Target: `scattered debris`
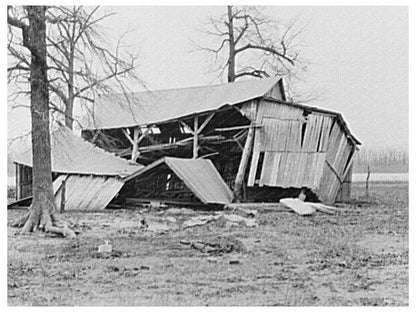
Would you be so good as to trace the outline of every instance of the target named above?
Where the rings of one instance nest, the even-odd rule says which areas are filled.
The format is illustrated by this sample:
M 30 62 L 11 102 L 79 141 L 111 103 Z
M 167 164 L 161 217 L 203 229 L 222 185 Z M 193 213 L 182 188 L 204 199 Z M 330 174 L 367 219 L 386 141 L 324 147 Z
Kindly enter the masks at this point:
M 213 257 L 209 257 L 208 259 L 207 257 L 207 261 L 211 263 L 216 263 L 219 261 L 217 259 Z
M 228 227 L 243 223 L 244 224 L 248 227 L 252 227 L 256 226 L 256 220 L 253 218 L 247 218 L 234 214 L 225 214 L 221 213 L 216 215 L 197 216 L 192 218 L 188 220 L 183 223 L 184 228 L 198 226 L 206 224 L 214 220 L 222 219 L 226 221 L 225 226 Z
M 108 243 L 110 242 L 106 240 L 104 244 L 99 246 L 98 248 L 98 252 L 101 253 L 108 252 L 106 253 L 111 253 L 112 251 L 112 245 Z
M 189 241 L 181 240 L 180 243 L 185 245 L 189 245 L 192 248 L 200 251 L 204 253 L 214 254 L 219 255 L 226 253 L 237 252 L 244 252 L 246 249 L 242 242 L 234 238 L 218 236 L 212 239 L 208 239 L 203 241 L 197 240 L 199 241 Z
M 223 214 L 222 217 L 231 222 L 238 223 L 243 223 L 248 227 L 252 227 L 256 226 L 256 220 L 254 219 L 245 218 L 238 215 L 232 214 Z
M 280 202 L 300 215 L 311 215 L 316 212 L 316 209 L 304 202 L 298 198 L 285 198 L 280 200 Z
M 176 219 L 173 217 L 170 216 L 166 218 L 167 221 L 171 223 L 176 223 Z
M 247 216 L 248 217 L 255 217 L 257 214 L 257 210 L 251 209 L 253 210 L 242 208 L 243 207 L 234 206 L 234 208 L 232 208 L 233 211 L 241 213 Z
M 268 212 L 287 212 L 291 211 L 284 205 L 280 203 L 275 202 L 269 203 L 253 203 L 249 202 L 251 203 L 232 203 L 227 205 L 227 208 L 234 211 L 236 210 L 244 213 L 244 211 L 254 211 L 263 213 Z
M 120 251 L 114 251 L 114 250 L 110 252 L 100 252 L 94 253 L 92 254 L 92 258 L 106 258 L 104 259 L 113 258 L 121 258 L 122 256 L 125 257 L 130 257 L 131 255 L 127 253 L 124 253 Z
M 156 209 L 163 208 L 167 207 L 167 205 L 162 203 L 158 201 L 150 201 L 150 205 L 149 203 L 150 208 Z
M 206 216 L 198 216 L 194 217 L 189 220 L 185 221 L 183 224 L 184 228 L 196 226 L 203 225 L 215 219 L 217 219 L 220 217 L 219 215 L 215 216 L 208 215 Z
M 169 227 L 168 225 L 164 223 L 160 223 L 152 221 L 148 221 L 146 222 L 147 226 L 147 230 L 151 231 L 152 232 L 159 233 L 163 233 L 169 231 Z
M 196 213 L 191 209 L 185 208 L 170 208 L 165 211 L 165 214 L 174 214 L 187 215 Z

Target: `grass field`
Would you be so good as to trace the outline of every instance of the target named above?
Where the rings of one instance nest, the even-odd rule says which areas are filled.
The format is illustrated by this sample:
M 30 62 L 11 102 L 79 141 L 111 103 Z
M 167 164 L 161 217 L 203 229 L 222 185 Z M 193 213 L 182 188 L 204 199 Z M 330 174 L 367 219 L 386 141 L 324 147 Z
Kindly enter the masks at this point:
M 370 190 L 371 204 L 346 206 L 336 216 L 318 213 L 313 216 L 303 217 L 287 212 L 259 212 L 256 217 L 257 227 L 235 226 L 219 220 L 185 229 L 182 223 L 194 216 L 211 213 L 199 212 L 176 213 L 125 211 L 114 213 L 65 213 L 64 218 L 76 225 L 81 234 L 75 239 L 71 240 L 37 234 L 26 236 L 17 235 L 17 229 L 8 227 L 8 304 L 13 305 L 213 305 L 227 306 L 232 305 L 254 306 L 265 305 L 301 306 L 378 305 L 400 306 L 408 304 L 408 183 L 373 183 Z M 180 240 L 225 241 L 240 247 L 229 253 L 207 253 L 182 244 Z M 143 217 L 149 223 L 156 222 L 169 224 L 168 233 L 154 233 L 140 226 Z M 96 247 L 109 239 L 115 251 L 110 255 L 101 257 Z M 354 183 L 353 195 L 356 199 L 364 195 L 364 184 Z M 21 215 L 23 211 L 8 211 L 9 221 Z

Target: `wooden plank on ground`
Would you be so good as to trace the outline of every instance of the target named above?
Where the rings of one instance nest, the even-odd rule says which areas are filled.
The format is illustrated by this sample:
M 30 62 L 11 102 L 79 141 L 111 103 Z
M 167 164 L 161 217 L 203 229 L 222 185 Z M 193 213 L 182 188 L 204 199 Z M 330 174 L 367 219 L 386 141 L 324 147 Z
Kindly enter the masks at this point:
M 307 204 L 311 206 L 317 210 L 328 214 L 334 214 L 339 210 L 336 208 L 332 207 L 324 205 L 325 204 L 317 203 L 308 202 L 304 204 Z
M 309 215 L 313 214 L 316 210 L 311 206 L 309 205 L 297 198 L 285 198 L 280 200 L 280 202 L 296 212 L 297 214 L 302 215 Z
M 254 209 L 258 211 L 259 212 L 292 212 L 292 210 L 291 210 L 284 205 L 280 203 L 275 202 L 273 203 L 264 203 L 249 202 L 245 203 L 232 203 L 227 205 L 226 208 L 232 210 L 239 209 L 243 209 L 247 210 L 250 209 Z

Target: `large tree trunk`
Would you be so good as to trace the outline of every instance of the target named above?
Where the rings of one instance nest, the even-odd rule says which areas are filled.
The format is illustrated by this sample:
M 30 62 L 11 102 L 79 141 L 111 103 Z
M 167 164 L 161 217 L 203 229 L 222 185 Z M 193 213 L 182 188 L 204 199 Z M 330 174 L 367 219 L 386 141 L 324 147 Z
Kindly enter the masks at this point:
M 51 144 L 49 128 L 49 97 L 47 81 L 46 42 L 46 34 L 45 15 L 46 7 L 42 6 L 28 6 L 27 9 L 29 24 L 26 35 L 25 45 L 31 52 L 30 78 L 31 94 L 31 115 L 32 137 L 33 171 L 33 200 L 28 214 L 19 221 L 14 224 L 17 226 L 23 226 L 22 233 L 27 233 L 32 231 L 37 228 L 45 231 L 56 232 L 66 236 L 74 237 L 76 235 L 67 226 L 58 220 L 55 207 L 52 183 L 51 160 Z
M 65 125 L 72 130 L 73 128 L 73 118 L 74 102 L 75 98 L 74 93 L 74 48 L 71 43 L 69 60 L 68 65 L 68 100 L 66 104 L 65 102 Z
M 232 6 L 227 6 L 228 14 L 228 22 L 227 26 L 228 26 L 229 44 L 229 48 L 228 69 L 228 82 L 234 82 L 235 80 L 235 47 L 234 32 L 233 15 L 232 10 Z
M 73 128 L 73 119 L 74 99 L 73 93 L 72 92 L 72 96 L 70 92 L 69 96 L 68 101 L 65 106 L 65 126 L 72 130 Z

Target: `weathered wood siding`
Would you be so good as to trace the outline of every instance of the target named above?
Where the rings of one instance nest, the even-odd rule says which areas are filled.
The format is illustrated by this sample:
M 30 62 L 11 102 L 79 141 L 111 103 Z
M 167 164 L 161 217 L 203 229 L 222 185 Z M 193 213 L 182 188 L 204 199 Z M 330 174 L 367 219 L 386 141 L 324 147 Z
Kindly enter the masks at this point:
M 317 112 L 305 112 L 303 108 L 296 107 L 285 104 L 281 104 L 265 100 L 261 100 L 258 106 L 255 122 L 264 126 L 256 129 L 253 150 L 247 184 L 249 186 L 262 185 L 280 187 L 306 187 L 312 190 L 325 202 L 333 202 L 337 196 L 346 171 L 352 158 L 355 147 L 347 137 L 334 115 Z M 252 112 L 252 104 L 246 104 L 241 107 L 243 114 L 249 118 L 255 116 Z
M 266 93 L 265 97 L 269 97 L 278 100 L 285 100 L 285 95 L 283 94 L 284 90 L 282 83 L 283 84 L 282 80 L 279 80 L 268 93 Z
M 335 121 L 330 131 L 330 134 L 323 177 L 319 188 L 318 195 L 324 202 L 331 202 L 335 201 L 337 195 L 346 176 L 346 172 L 351 162 L 352 163 L 355 150 L 355 146 L 348 140 L 346 134 L 341 128 L 338 122 Z
M 19 164 L 15 164 L 16 166 L 16 200 L 19 200 L 28 197 L 32 195 L 32 170 L 30 167 Z
M 351 200 L 351 191 L 352 177 L 353 167 L 351 166 L 348 170 L 346 174 L 345 173 L 345 178 L 343 182 L 337 195 L 336 200 L 338 202 L 347 202 Z

